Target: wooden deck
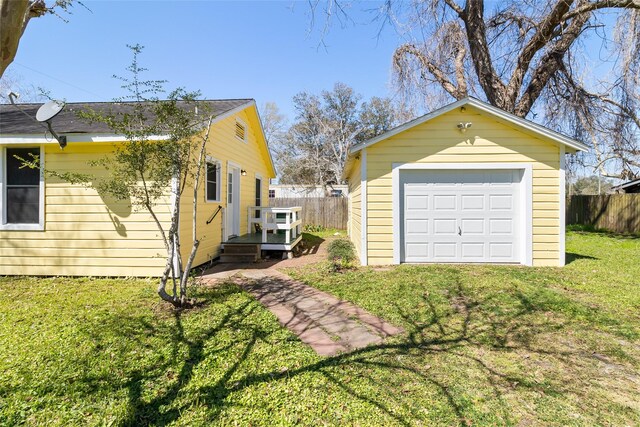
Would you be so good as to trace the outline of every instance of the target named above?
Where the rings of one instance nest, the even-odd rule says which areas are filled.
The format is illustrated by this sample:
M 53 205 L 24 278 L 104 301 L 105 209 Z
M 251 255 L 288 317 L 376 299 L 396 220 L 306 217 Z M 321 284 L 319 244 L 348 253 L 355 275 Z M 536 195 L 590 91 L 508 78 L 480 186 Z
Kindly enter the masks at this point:
M 227 241 L 223 242 L 223 247 L 226 245 L 253 244 L 260 244 L 262 250 L 275 250 L 290 251 L 301 241 L 302 235 L 299 236 L 289 244 L 286 243 L 286 235 L 283 233 L 267 233 L 267 240 L 263 241 L 262 233 L 250 233 L 228 239 Z

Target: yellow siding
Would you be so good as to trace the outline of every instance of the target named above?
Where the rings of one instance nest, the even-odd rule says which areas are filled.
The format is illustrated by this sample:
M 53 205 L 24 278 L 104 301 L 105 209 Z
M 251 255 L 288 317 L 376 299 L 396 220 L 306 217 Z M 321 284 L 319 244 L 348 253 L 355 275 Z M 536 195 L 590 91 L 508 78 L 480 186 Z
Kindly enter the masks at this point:
M 46 176 L 45 181 L 45 231 L 24 231 L 0 230 L 0 275 L 20 275 L 145 276 L 160 276 L 165 264 L 166 252 L 157 227 L 148 211 L 132 212 L 128 202 L 110 200 L 91 189 Z M 268 185 L 273 173 L 269 164 L 267 147 L 262 143 L 257 116 L 251 107 L 213 125 L 206 153 L 222 162 L 221 203 L 205 202 L 205 185 L 201 184 L 198 194 L 198 238 L 202 239 L 195 265 L 202 264 L 220 253 L 222 214 L 207 226 L 206 221 L 219 204 L 226 206 L 226 173 L 228 160 L 235 162 L 248 172 L 241 179 L 241 191 L 240 233 L 247 231 L 247 207 L 255 203 L 255 174 L 262 175 L 262 203 L 268 205 Z M 90 161 L 99 159 L 112 152 L 113 144 L 85 143 L 72 142 L 62 152 L 56 144 L 46 145 L 44 160 L 46 169 L 59 172 L 78 172 L 99 175 L 105 172 L 88 165 Z M 191 228 L 193 189 L 188 187 L 184 192 L 181 208 L 181 249 L 185 261 L 191 248 L 192 236 Z M 154 207 L 166 230 L 170 220 L 170 196 L 167 188 L 167 197 Z M 247 124 L 247 144 L 235 138 L 234 129 L 236 116 Z
M 361 164 L 359 159 L 354 161 L 348 180 L 349 186 L 349 222 L 348 226 L 349 232 L 349 237 L 355 246 L 356 252 L 361 259 L 361 174 Z
M 148 212 L 133 212 L 126 201 L 114 201 L 100 195 L 97 191 L 78 185 L 74 185 L 53 177 L 45 177 L 45 231 L 20 231 L 0 230 L 0 275 L 28 274 L 32 275 L 141 276 L 157 276 L 162 270 L 166 253 L 157 228 Z M 88 162 L 103 157 L 112 151 L 112 144 L 100 144 L 70 143 L 62 152 L 57 145 L 45 145 L 44 157 L 46 169 L 61 172 L 78 172 L 96 174 L 96 168 L 89 167 Z M 161 221 L 169 221 L 169 198 L 156 205 Z
M 221 181 L 220 202 L 206 202 L 206 187 L 203 182 L 198 190 L 197 217 L 197 235 L 201 242 L 193 265 L 203 264 L 218 256 L 221 250 L 223 221 L 224 216 L 221 211 L 208 226 L 206 222 L 220 204 L 226 209 L 227 189 L 227 162 L 230 161 L 248 172 L 245 176 L 240 176 L 240 234 L 247 233 L 248 207 L 255 205 L 255 182 L 256 174 L 262 176 L 262 205 L 267 206 L 269 201 L 268 196 L 269 179 L 274 177 L 268 165 L 268 153 L 264 149 L 257 116 L 245 109 L 241 112 L 214 124 L 211 130 L 209 141 L 206 148 L 206 154 L 221 162 Z M 181 216 L 180 231 L 183 259 L 186 263 L 190 251 L 193 234 L 192 225 L 193 190 L 189 189 L 184 193 L 181 208 Z M 235 135 L 236 117 L 247 125 L 247 142 L 240 141 Z
M 367 148 L 367 204 L 368 262 L 373 265 L 393 264 L 392 187 L 392 163 L 532 163 L 533 209 L 533 264 L 537 266 L 546 265 L 558 265 L 560 245 L 559 240 L 560 222 L 564 215 L 560 210 L 560 152 L 557 144 L 545 141 L 514 129 L 467 105 L 465 113 L 455 110 L 400 133 Z M 460 122 L 473 122 L 472 127 L 464 134 L 460 133 L 455 126 Z

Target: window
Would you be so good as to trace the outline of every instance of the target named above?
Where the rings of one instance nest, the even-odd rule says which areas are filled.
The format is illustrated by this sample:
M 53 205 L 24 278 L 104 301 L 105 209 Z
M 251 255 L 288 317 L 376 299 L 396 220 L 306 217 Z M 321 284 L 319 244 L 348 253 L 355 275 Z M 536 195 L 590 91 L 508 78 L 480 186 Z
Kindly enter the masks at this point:
M 219 163 L 208 158 L 206 165 L 207 169 L 206 176 L 206 200 L 211 201 L 220 202 L 221 168 Z
M 258 177 L 256 177 L 255 182 L 255 206 L 262 206 L 261 202 L 262 198 L 262 179 Z M 260 218 L 261 210 L 259 209 L 256 210 L 255 218 Z
M 275 198 L 276 194 L 275 196 L 275 190 L 273 189 L 268 190 L 269 192 L 268 197 L 271 198 Z
M 246 126 L 242 122 L 237 119 L 235 125 L 235 136 L 241 140 L 246 142 Z
M 37 146 L 30 148 L 6 148 L 4 165 L 5 172 L 4 179 L 5 187 L 2 195 L 3 215 L 3 225 L 20 225 L 19 229 L 30 229 L 34 227 L 40 228 L 41 216 L 41 170 L 25 166 L 20 158 L 28 161 L 40 157 L 41 151 Z
M 330 196 L 333 197 L 342 197 L 343 195 L 343 191 L 340 189 L 332 189 L 330 193 Z

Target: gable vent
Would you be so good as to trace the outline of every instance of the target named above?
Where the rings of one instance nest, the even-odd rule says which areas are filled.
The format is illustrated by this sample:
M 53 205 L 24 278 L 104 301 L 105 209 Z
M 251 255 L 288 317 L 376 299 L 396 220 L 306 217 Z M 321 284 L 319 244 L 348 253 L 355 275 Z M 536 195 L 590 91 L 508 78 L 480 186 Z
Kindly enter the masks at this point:
M 241 123 L 237 121 L 236 120 L 235 129 L 235 136 L 244 141 L 246 137 L 246 130 L 245 126 Z

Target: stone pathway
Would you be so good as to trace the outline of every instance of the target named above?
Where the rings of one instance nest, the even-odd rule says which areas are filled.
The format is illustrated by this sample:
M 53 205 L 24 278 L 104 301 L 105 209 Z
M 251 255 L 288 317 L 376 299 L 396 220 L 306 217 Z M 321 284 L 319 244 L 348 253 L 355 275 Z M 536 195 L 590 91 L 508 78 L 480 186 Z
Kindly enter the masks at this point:
M 355 305 L 313 288 L 293 279 L 289 276 L 272 268 L 256 269 L 254 265 L 228 265 L 224 267 L 216 266 L 201 277 L 204 282 L 214 282 L 218 280 L 226 280 L 233 277 L 242 277 L 240 284 L 267 308 L 276 315 L 280 323 L 296 334 L 302 341 L 309 345 L 320 355 L 329 356 L 381 343 L 386 337 L 402 333 L 403 330 L 390 324 Z

